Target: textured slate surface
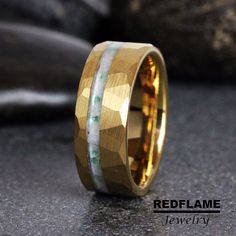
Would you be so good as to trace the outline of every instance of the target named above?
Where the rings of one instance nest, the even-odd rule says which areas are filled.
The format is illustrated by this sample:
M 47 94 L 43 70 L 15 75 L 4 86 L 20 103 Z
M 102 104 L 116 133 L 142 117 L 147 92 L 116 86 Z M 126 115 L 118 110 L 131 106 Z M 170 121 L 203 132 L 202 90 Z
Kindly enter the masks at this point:
M 82 187 L 77 175 L 74 163 L 72 135 L 73 131 L 73 121 L 64 121 L 60 123 L 23 126 L 0 127 L 0 235 L 141 235 L 233 235 L 236 231 L 236 140 L 236 102 L 235 87 L 225 86 L 208 86 L 172 85 L 170 89 L 170 111 L 168 135 L 164 156 L 160 166 L 158 177 L 150 193 L 142 199 L 129 199 L 97 195 L 87 191 Z M 171 225 L 163 226 L 166 216 L 152 213 L 153 199 L 167 199 L 173 199 L 211 199 L 221 199 L 223 207 L 220 215 L 211 215 L 209 225 L 205 228 L 201 225 Z

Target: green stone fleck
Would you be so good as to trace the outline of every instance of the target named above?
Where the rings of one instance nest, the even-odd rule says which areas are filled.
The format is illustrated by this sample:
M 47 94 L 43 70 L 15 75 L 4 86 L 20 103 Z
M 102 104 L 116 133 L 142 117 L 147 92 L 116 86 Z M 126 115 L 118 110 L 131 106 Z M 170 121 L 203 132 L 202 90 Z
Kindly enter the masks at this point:
M 99 79 L 101 80 L 105 80 L 106 78 L 106 76 L 102 73 L 101 75 L 100 73 Z
M 99 154 L 98 150 L 92 150 L 91 155 L 93 157 L 98 157 L 99 155 Z
M 98 159 L 94 157 L 92 158 L 91 159 L 91 163 L 96 164 L 98 164 Z
M 95 96 L 93 100 L 95 104 L 96 103 L 100 103 L 101 101 L 101 97 L 99 96 Z
M 91 122 L 99 122 L 99 116 L 91 116 L 91 118 L 89 118 L 93 121 Z

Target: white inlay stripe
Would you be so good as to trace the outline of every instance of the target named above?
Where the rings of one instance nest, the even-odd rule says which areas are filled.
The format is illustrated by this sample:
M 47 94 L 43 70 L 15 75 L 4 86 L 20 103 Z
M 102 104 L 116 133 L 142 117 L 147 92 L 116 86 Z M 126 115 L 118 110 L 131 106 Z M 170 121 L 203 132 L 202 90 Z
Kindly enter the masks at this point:
M 108 46 L 104 51 L 102 55 L 95 75 L 93 81 L 90 94 L 88 111 L 87 120 L 86 133 L 87 131 L 88 153 L 88 158 L 90 166 L 90 172 L 93 182 L 95 189 L 102 192 L 108 192 L 104 179 L 102 172 L 100 161 L 100 147 L 99 149 L 100 135 L 99 131 L 100 127 L 100 121 L 102 104 L 103 96 L 108 74 L 109 69 L 112 63 L 112 61 L 116 54 L 118 49 L 124 44 L 120 42 L 111 42 Z

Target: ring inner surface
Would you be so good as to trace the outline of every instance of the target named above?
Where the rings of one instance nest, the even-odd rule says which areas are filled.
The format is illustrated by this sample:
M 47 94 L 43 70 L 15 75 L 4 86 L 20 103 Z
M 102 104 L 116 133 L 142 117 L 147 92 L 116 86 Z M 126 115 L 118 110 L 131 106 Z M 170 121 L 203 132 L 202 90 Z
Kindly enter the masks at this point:
M 130 108 L 128 119 L 128 155 L 131 174 L 135 183 L 140 187 L 144 187 L 147 182 L 148 178 L 152 175 L 152 171 L 158 163 L 158 156 L 157 143 L 161 122 L 160 123 L 162 114 L 161 109 L 158 110 L 158 101 L 162 100 L 160 97 L 160 76 L 158 67 L 154 58 L 150 53 L 144 60 L 138 72 L 131 99 Z

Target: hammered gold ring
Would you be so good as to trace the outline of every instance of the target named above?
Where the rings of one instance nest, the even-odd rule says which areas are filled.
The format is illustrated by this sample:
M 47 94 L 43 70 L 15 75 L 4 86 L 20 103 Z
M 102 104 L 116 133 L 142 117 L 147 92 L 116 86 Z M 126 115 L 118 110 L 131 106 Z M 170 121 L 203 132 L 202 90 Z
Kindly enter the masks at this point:
M 142 196 L 146 194 L 156 175 L 163 149 L 166 132 L 168 97 L 168 90 L 167 77 L 164 60 L 159 50 L 151 44 L 114 42 L 107 41 L 95 46 L 91 52 L 86 62 L 80 82 L 77 97 L 75 112 L 76 121 L 75 124 L 75 152 L 77 168 L 81 181 L 88 190 L 126 196 Z

